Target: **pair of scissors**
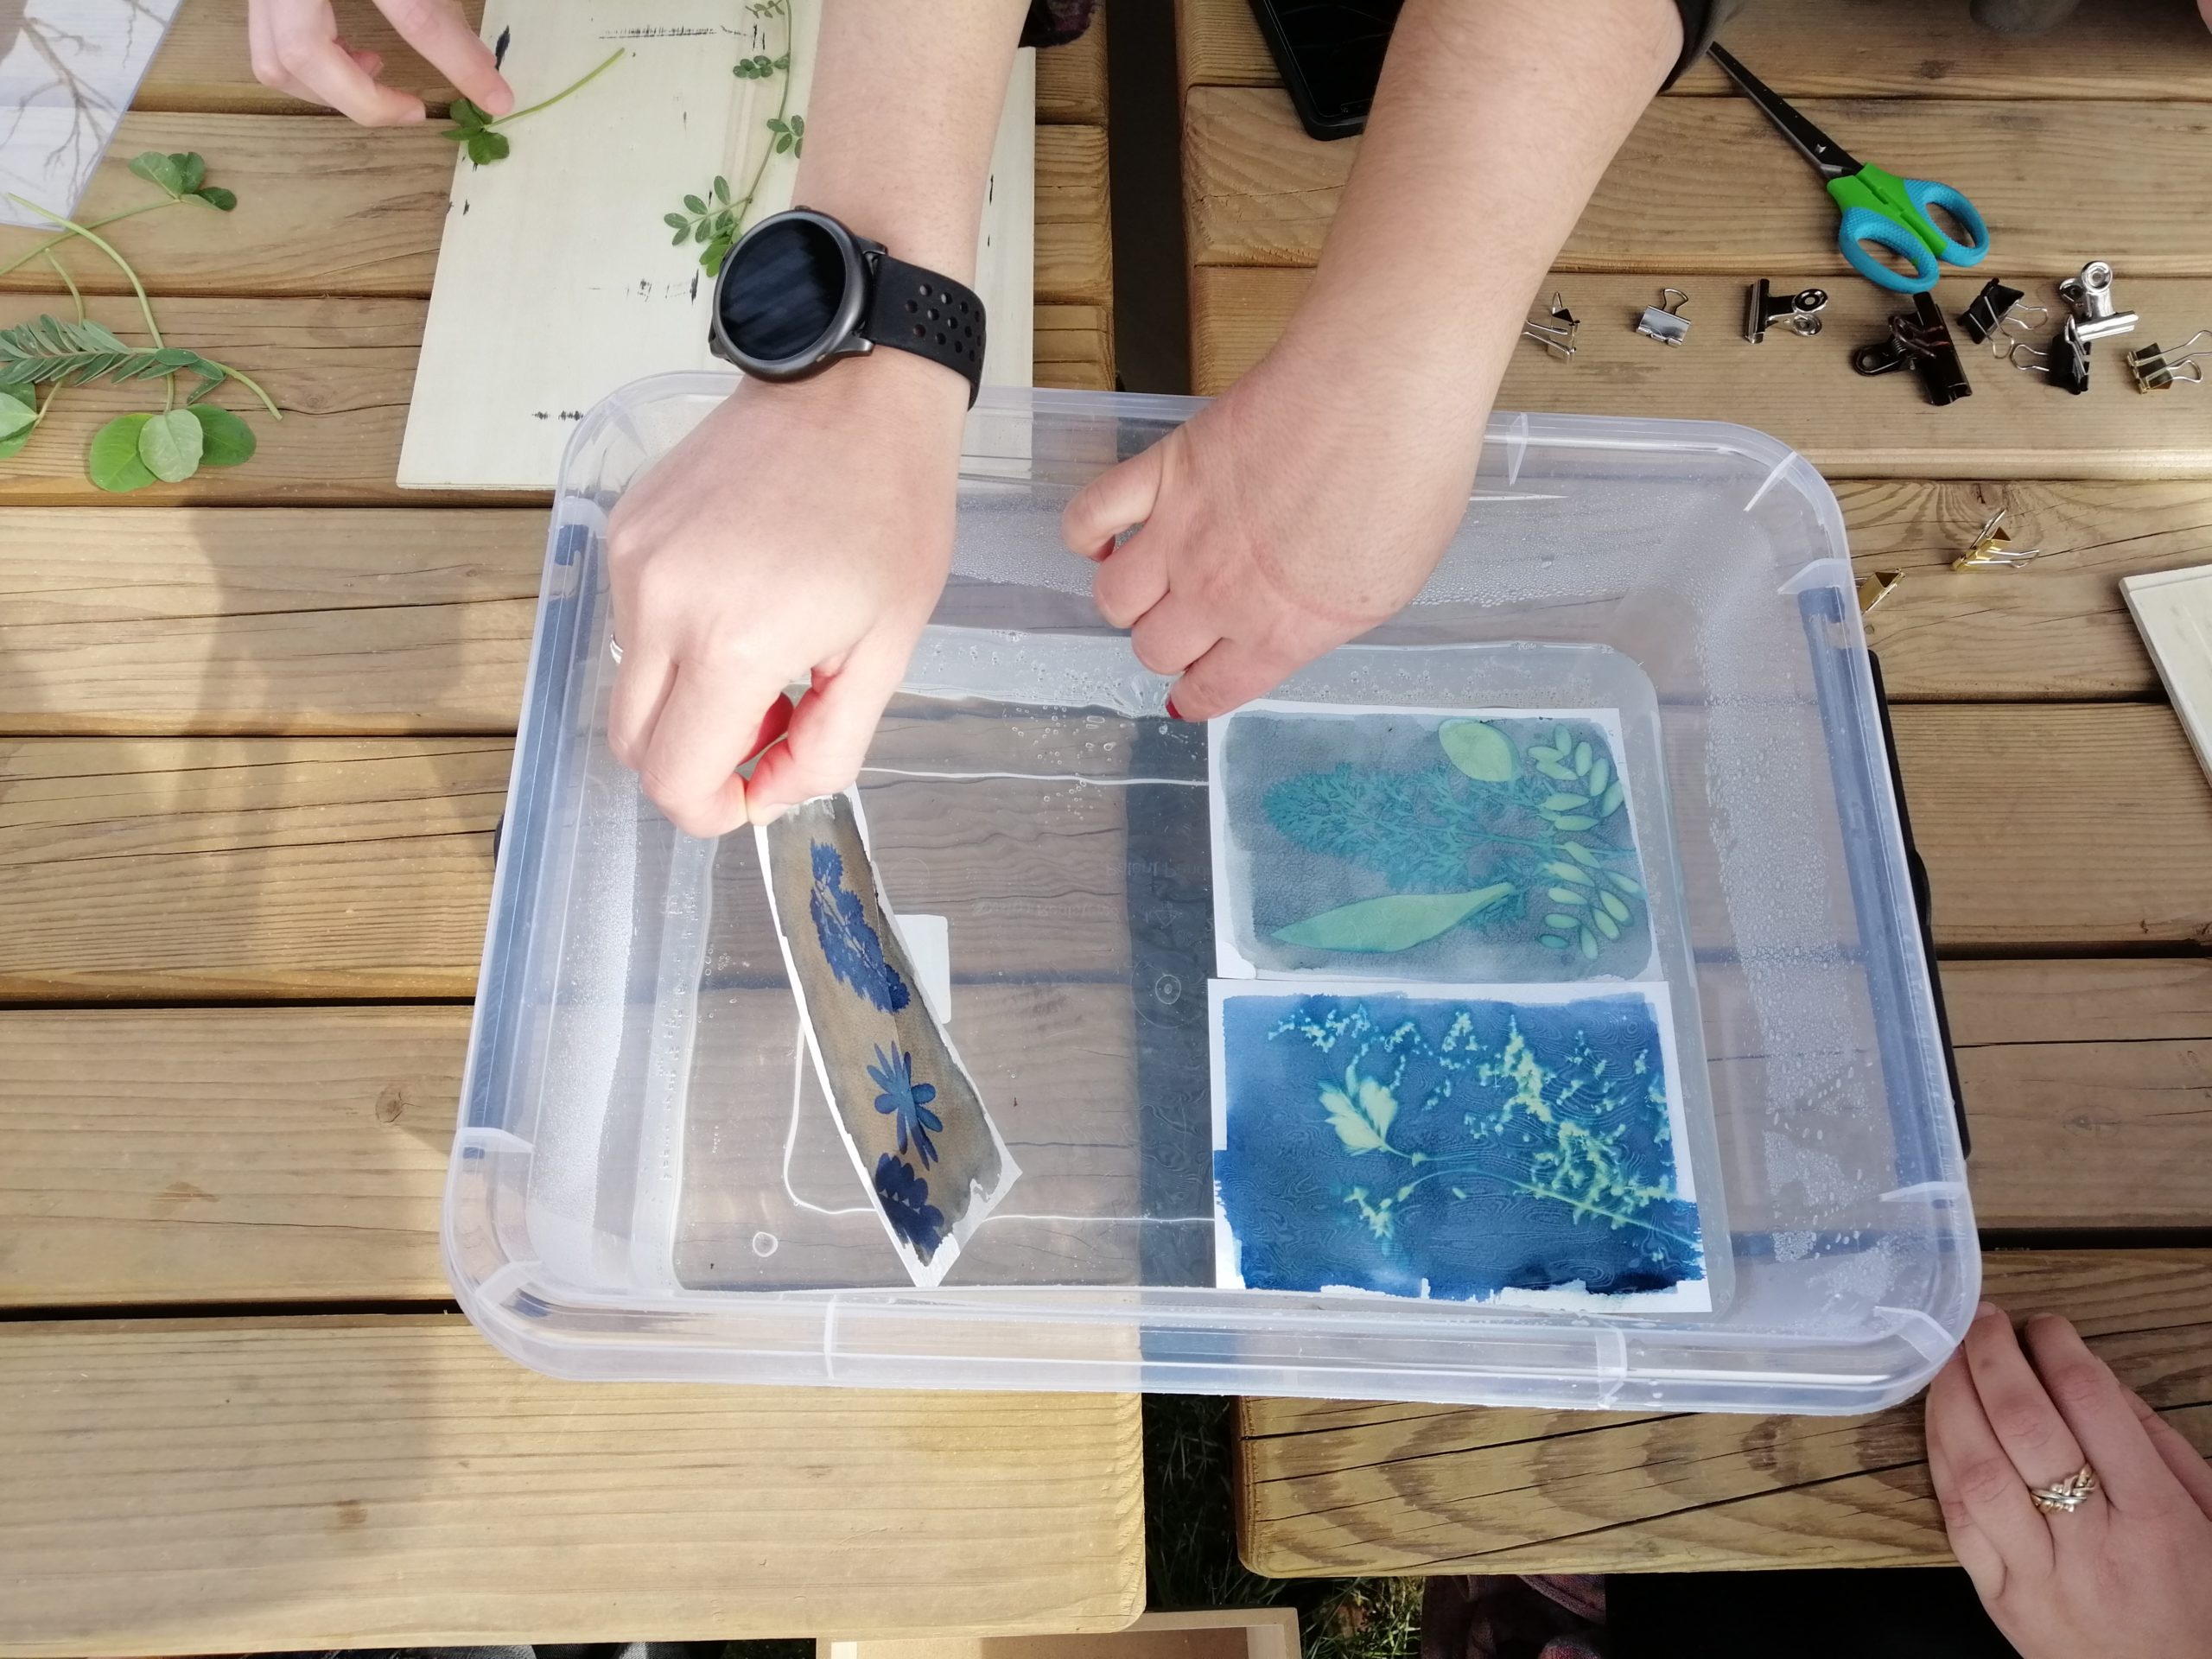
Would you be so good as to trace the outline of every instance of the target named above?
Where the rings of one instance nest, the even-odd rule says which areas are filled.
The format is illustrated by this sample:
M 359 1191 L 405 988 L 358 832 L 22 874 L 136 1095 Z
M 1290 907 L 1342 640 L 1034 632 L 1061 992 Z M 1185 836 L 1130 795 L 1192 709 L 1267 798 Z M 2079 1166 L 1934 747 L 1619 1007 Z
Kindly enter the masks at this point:
M 1872 164 L 1862 164 L 1717 44 L 1710 48 L 1713 60 L 1821 173 L 1842 213 L 1838 245 L 1844 257 L 1859 273 L 1885 290 L 1910 294 L 1929 291 L 1938 282 L 1938 260 L 1967 268 L 1980 263 L 1989 251 L 1988 227 L 1970 198 L 1942 181 L 1900 178 Z M 1946 234 L 1927 213 L 1931 204 L 1953 215 L 1971 239 L 1964 244 Z M 1897 271 L 1869 251 L 1868 244 L 1896 254 L 1913 266 L 1910 276 Z

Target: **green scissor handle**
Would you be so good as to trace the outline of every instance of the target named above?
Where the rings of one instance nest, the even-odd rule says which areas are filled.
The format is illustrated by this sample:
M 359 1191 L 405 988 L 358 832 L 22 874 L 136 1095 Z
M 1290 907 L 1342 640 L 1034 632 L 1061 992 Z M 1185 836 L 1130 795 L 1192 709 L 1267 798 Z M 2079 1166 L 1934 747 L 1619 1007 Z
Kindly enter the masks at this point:
M 1842 210 L 1838 244 L 1846 259 L 1862 275 L 1880 286 L 1902 294 L 1931 289 L 1938 278 L 1938 258 L 1962 267 L 1979 264 L 1990 247 L 1987 226 L 1971 200 L 1952 187 L 1937 181 L 1901 178 L 1870 163 L 1853 174 L 1829 180 L 1826 188 Z M 1955 216 L 1972 240 L 1959 243 L 1939 228 L 1925 210 L 1933 203 Z M 1911 263 L 1915 273 L 1909 277 L 1892 270 L 1867 250 L 1867 245 L 1885 249 Z

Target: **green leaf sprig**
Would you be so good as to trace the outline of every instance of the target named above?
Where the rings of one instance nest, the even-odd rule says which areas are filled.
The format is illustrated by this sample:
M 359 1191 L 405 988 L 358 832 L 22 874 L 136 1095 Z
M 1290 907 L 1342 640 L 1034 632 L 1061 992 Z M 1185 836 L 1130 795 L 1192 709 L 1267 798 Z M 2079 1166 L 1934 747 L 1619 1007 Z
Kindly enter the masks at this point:
M 728 179 L 717 175 L 705 195 L 688 194 L 683 198 L 683 211 L 666 213 L 663 221 L 674 231 L 672 246 L 695 243 L 704 244 L 699 263 L 709 271 L 717 272 L 737 238 L 744 205 L 734 202 Z
M 737 78 L 744 79 L 765 79 L 777 73 L 787 70 L 790 65 L 790 55 L 788 52 L 774 59 L 761 54 L 742 60 L 734 67 L 733 73 Z
M 472 162 L 483 167 L 504 159 L 511 153 L 511 143 L 503 128 L 520 119 L 556 105 L 594 79 L 625 55 L 625 48 L 617 49 L 587 73 L 556 93 L 539 102 L 496 118 L 465 97 L 456 98 L 448 109 L 454 125 L 443 136 L 462 146 Z
M 779 154 L 803 155 L 804 118 L 789 109 L 795 34 L 790 15 L 790 0 L 758 0 L 746 8 L 755 18 L 785 18 L 784 52 L 773 59 L 761 53 L 740 60 L 732 71 L 740 79 L 763 80 L 777 75 L 783 76 L 777 112 L 764 122 L 769 137 L 742 194 L 734 194 L 727 179 L 717 175 L 708 191 L 684 196 L 681 210 L 664 213 L 664 223 L 673 231 L 672 245 L 701 245 L 700 265 L 716 276 L 744 228 L 772 157 Z
M 225 213 L 237 206 L 233 192 L 207 183 L 207 164 L 200 154 L 146 152 L 132 159 L 128 169 L 161 191 L 162 198 L 88 224 L 77 223 L 16 195 L 7 198 L 61 228 L 60 234 L 3 269 L 9 270 L 43 254 L 69 291 L 78 311 L 73 321 L 48 314 L 0 332 L 0 460 L 19 452 L 47 417 L 60 389 L 95 382 L 163 381 L 163 409 L 125 415 L 105 424 L 92 440 L 86 466 L 90 480 L 103 490 L 123 491 L 190 477 L 202 467 L 234 467 L 252 456 L 257 442 L 250 425 L 230 410 L 200 401 L 223 382 L 233 379 L 251 390 L 276 420 L 283 415 L 258 382 L 227 364 L 164 341 L 143 282 L 130 264 L 98 230 L 118 220 L 191 200 Z M 52 251 L 72 238 L 89 241 L 111 261 L 132 285 L 150 346 L 137 348 L 86 316 L 81 292 Z M 189 372 L 198 381 L 181 408 L 176 405 L 175 377 Z M 40 385 L 49 389 L 44 404 L 34 404 L 24 392 Z

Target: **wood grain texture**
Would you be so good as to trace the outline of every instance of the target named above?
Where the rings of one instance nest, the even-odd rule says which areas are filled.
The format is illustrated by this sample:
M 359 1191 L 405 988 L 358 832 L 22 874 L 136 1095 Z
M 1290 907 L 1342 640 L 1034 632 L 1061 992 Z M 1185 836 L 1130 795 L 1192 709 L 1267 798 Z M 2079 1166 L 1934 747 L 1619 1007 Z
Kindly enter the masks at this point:
M 1901 707 L 1892 715 L 1897 748 L 1919 848 L 1929 868 L 1938 947 L 1993 953 L 2018 950 L 2212 943 L 2212 791 L 2171 710 L 2161 705 L 1934 705 Z
M 1662 1417 L 1251 1399 L 1241 1402 L 1240 1544 L 1254 1570 L 1284 1578 L 1370 1573 L 1611 1571 L 1936 1564 L 1951 1559 L 1928 1480 L 1919 1402 L 1865 1418 Z M 2113 1249 L 1991 1255 L 1986 1262 L 1986 1293 L 2017 1317 L 2049 1310 L 2071 1318 L 2108 1362 L 2202 1450 L 2212 1451 L 2212 1252 Z
M 32 1000 L 467 995 L 474 987 L 490 870 L 489 833 L 505 797 L 508 747 L 499 740 L 57 739 L 0 741 L 0 782 L 10 810 L 0 830 L 0 866 L 10 872 L 10 925 L 0 933 L 0 996 Z M 1931 871 L 1938 946 L 1986 955 L 2134 949 L 2212 939 L 2212 794 L 2169 710 L 2154 705 L 1904 705 L 1894 720 L 1918 843 Z M 934 885 L 908 902 L 944 914 L 972 911 L 1001 967 L 1066 965 L 1071 917 L 1088 918 L 1086 937 L 1103 941 L 1122 891 L 1118 853 L 1103 836 L 1096 857 L 1045 856 L 1037 837 L 1066 827 L 1048 815 L 1014 820 L 994 800 L 989 823 L 960 824 L 950 812 L 879 826 L 882 855 Z M 969 847 L 991 874 L 946 859 L 949 847 Z
M 771 1636 L 833 1627 L 843 1635 L 1119 1629 L 1143 1605 L 1140 1424 L 1134 1396 L 946 1394 L 558 1382 L 525 1371 L 495 1352 L 457 1315 L 391 1319 L 17 1324 L 0 1348 L 0 1557 L 10 1564 L 2 1653 L 12 1656 L 169 1654 L 390 1644 Z
M 133 101 L 138 111 L 304 114 L 325 111 L 264 86 L 254 79 L 247 48 L 245 0 L 187 0 Z M 1105 19 L 1101 7 L 1087 33 L 1074 44 L 1039 54 L 1037 112 L 1039 122 L 1104 124 L 1107 112 Z M 454 88 L 404 41 L 370 0 L 337 0 L 340 35 L 356 48 L 384 55 L 385 83 L 417 92 L 439 111 L 451 100 Z M 473 27 L 481 16 L 481 0 L 461 0 Z
M 1732 50 L 1776 89 L 1790 97 L 1855 96 L 1936 99 L 2212 99 L 2212 53 L 2190 0 L 2142 0 L 2141 3 L 2085 7 L 2056 29 L 2038 36 L 2007 36 L 1975 27 L 1965 5 L 1904 0 L 1764 0 L 1729 20 L 1726 40 Z M 1280 77 L 1251 15 L 1249 0 L 1179 0 L 1177 9 L 1183 86 L 1279 86 Z M 1708 61 L 1690 68 L 1672 90 L 1677 96 L 1732 93 L 1732 83 Z
M 1105 391 L 1116 389 L 1113 315 L 1109 307 L 1039 304 L 1034 313 L 1033 373 L 1036 386 Z
M 274 423 L 239 388 L 226 387 L 216 399 L 247 413 L 259 437 L 257 454 L 241 467 L 205 470 L 181 485 L 156 485 L 121 498 L 103 493 L 84 477 L 83 457 L 98 428 L 117 415 L 159 404 L 143 386 L 100 385 L 67 392 L 29 447 L 0 464 L 0 505 L 108 504 L 132 510 L 181 504 L 362 505 L 495 502 L 511 507 L 544 499 L 510 492 L 489 496 L 398 489 L 394 480 L 423 325 L 425 302 L 413 299 L 184 299 L 157 301 L 166 337 L 235 365 L 263 382 L 287 417 Z M 1069 372 L 1110 373 L 1110 339 L 1071 327 L 1066 308 L 1040 305 L 1036 316 L 1057 337 Z M 136 305 L 127 298 L 92 297 L 89 313 L 130 339 L 139 334 Z M 0 296 L 0 327 L 27 320 L 52 304 L 39 296 Z
M 0 508 L 0 730 L 42 733 L 315 734 L 512 731 L 516 721 L 548 529 L 544 511 L 467 511 Z
M 179 1010 L 22 1010 L 0 1014 L 0 1130 L 12 1153 L 0 1176 L 0 1306 L 437 1299 L 448 1294 L 436 1242 L 446 1152 L 470 1020 L 467 1007 L 448 1006 Z M 2067 959 L 2046 962 L 1951 962 L 1943 969 L 1975 1146 L 1970 1170 L 1977 1216 L 1986 1227 L 2212 1226 L 2201 1173 L 2212 1159 L 2212 1116 L 2196 1104 L 2212 1084 L 2212 964 L 2196 961 Z M 1085 1056 L 1097 1056 L 1103 1109 L 1079 1122 L 1040 1124 L 1033 1101 L 1020 1154 L 1027 1180 L 1059 1184 L 1049 1202 L 1033 1190 L 1027 1205 L 1062 1211 L 1092 1203 L 1126 1135 L 1128 1044 L 1126 1000 L 1108 988 L 1070 991 L 1054 1027 L 1065 1038 L 1080 1014 Z M 999 1064 L 1032 1004 L 964 985 L 956 1020 L 971 1063 Z M 742 1219 L 742 1173 L 733 1160 L 728 1183 L 707 1182 L 689 1214 L 684 1271 L 710 1280 L 709 1258 Z M 850 1180 L 840 1152 L 819 1173 L 826 1194 Z M 717 1220 L 714 1192 L 733 1194 L 728 1222 Z M 709 1135 L 702 1170 L 718 1154 Z
M 437 1249 L 441 1202 L 470 1021 L 467 1007 L 0 1012 L 0 1131 L 11 1152 L 0 1177 L 0 1306 L 443 1299 L 449 1295 Z
M 112 238 L 155 296 L 359 296 L 423 297 L 429 293 L 453 179 L 454 146 L 429 126 L 372 130 L 317 115 L 134 114 L 127 115 L 82 204 L 80 218 L 93 220 L 152 200 L 152 188 L 128 173 L 128 158 L 145 149 L 198 150 L 207 157 L 210 180 L 237 191 L 239 205 L 227 214 L 188 201 L 115 226 Z M 1111 270 L 1105 136 L 1101 127 L 1052 124 L 1037 130 L 1035 283 L 1039 302 L 1109 305 Z M 98 250 L 73 244 L 60 252 L 86 294 L 130 294 L 128 281 Z M 0 276 L 0 289 L 59 294 L 60 286 L 43 260 Z M 37 232 L 0 229 L 0 266 L 48 239 Z M 664 204 L 648 204 L 635 231 L 641 241 L 664 249 Z
M 22 552 L 0 566 L 0 731 L 24 734 L 384 734 L 512 730 L 529 641 L 546 522 L 542 511 L 413 510 L 0 509 L 0 547 Z M 1867 621 L 1893 699 L 2082 699 L 2155 696 L 2158 681 L 2118 594 L 2120 575 L 2212 561 L 2212 483 L 1844 481 L 1838 489 L 1859 569 L 1903 569 L 1906 576 Z M 1065 383 L 1103 390 L 1112 348 L 1106 315 L 1092 308 L 1039 308 L 1066 323 L 1039 331 L 1039 350 L 1066 338 Z M 2034 571 L 2016 575 L 1953 574 L 1948 563 L 1980 522 L 2002 505 L 2024 543 L 2049 550 Z
M 1558 288 L 1582 321 L 1578 357 L 1557 362 L 1528 342 L 1513 353 L 1497 401 L 1498 409 L 1719 420 L 1762 429 L 1793 445 L 1831 477 L 2025 479 L 2196 477 L 2212 474 L 2212 418 L 2177 405 L 2185 391 L 2143 397 L 2133 391 L 2117 361 L 2098 358 L 2089 393 L 2076 398 L 1985 355 L 1966 359 L 1973 397 L 1945 409 L 1928 404 L 1910 374 L 1860 377 L 1848 367 L 1848 352 L 1884 334 L 1892 301 L 1863 281 L 1833 285 L 1825 331 L 1818 339 L 1774 338 L 1753 346 L 1739 338 L 1745 284 L 1733 277 L 1687 277 L 1693 329 L 1688 344 L 1671 350 L 1633 332 L 1634 318 L 1657 298 L 1658 279 L 1560 272 L 1543 285 Z M 1274 344 L 1310 279 L 1304 270 L 1200 267 L 1192 273 L 1192 360 L 1196 391 L 1220 393 Z M 2151 336 L 2184 335 L 2212 314 L 2212 280 L 2142 277 L 2129 285 Z M 1980 283 L 1955 276 L 1937 291 L 1949 313 L 1969 302 Z M 1798 284 L 1794 271 L 1774 277 L 1784 288 Z
M 491 834 L 505 802 L 511 747 L 504 740 L 54 740 L 0 741 L 0 861 L 10 891 L 10 925 L 0 932 L 0 997 L 41 1001 L 95 998 L 467 996 L 474 987 L 491 870 Z
M 1803 111 L 1864 158 L 1965 189 L 1982 212 L 2006 277 L 2071 276 L 2094 249 L 2126 277 L 2212 273 L 2212 122 L 2193 104 L 2043 101 L 1926 104 L 1910 101 L 1808 99 Z M 1851 276 L 1836 245 L 1838 211 L 1802 157 L 1746 99 L 1656 99 L 1618 153 L 1554 263 L 1562 270 Z M 1196 265 L 1310 265 L 1314 263 L 1358 144 L 1308 138 L 1282 94 L 1260 88 L 1198 87 L 1185 97 L 1184 156 L 1189 260 Z M 2055 191 L 2069 202 L 2065 213 L 2052 212 Z M 2144 154 L 2161 158 L 2155 169 L 2139 165 Z

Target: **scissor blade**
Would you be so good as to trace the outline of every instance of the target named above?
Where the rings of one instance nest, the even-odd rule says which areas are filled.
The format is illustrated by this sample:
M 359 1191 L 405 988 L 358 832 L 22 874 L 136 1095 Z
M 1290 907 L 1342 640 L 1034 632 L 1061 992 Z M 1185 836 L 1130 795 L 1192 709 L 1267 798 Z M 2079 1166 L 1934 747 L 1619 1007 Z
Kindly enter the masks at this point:
M 1857 173 L 1861 167 L 1851 155 L 1755 76 L 1717 43 L 1709 49 L 1713 59 L 1825 177 L 1831 180 Z

